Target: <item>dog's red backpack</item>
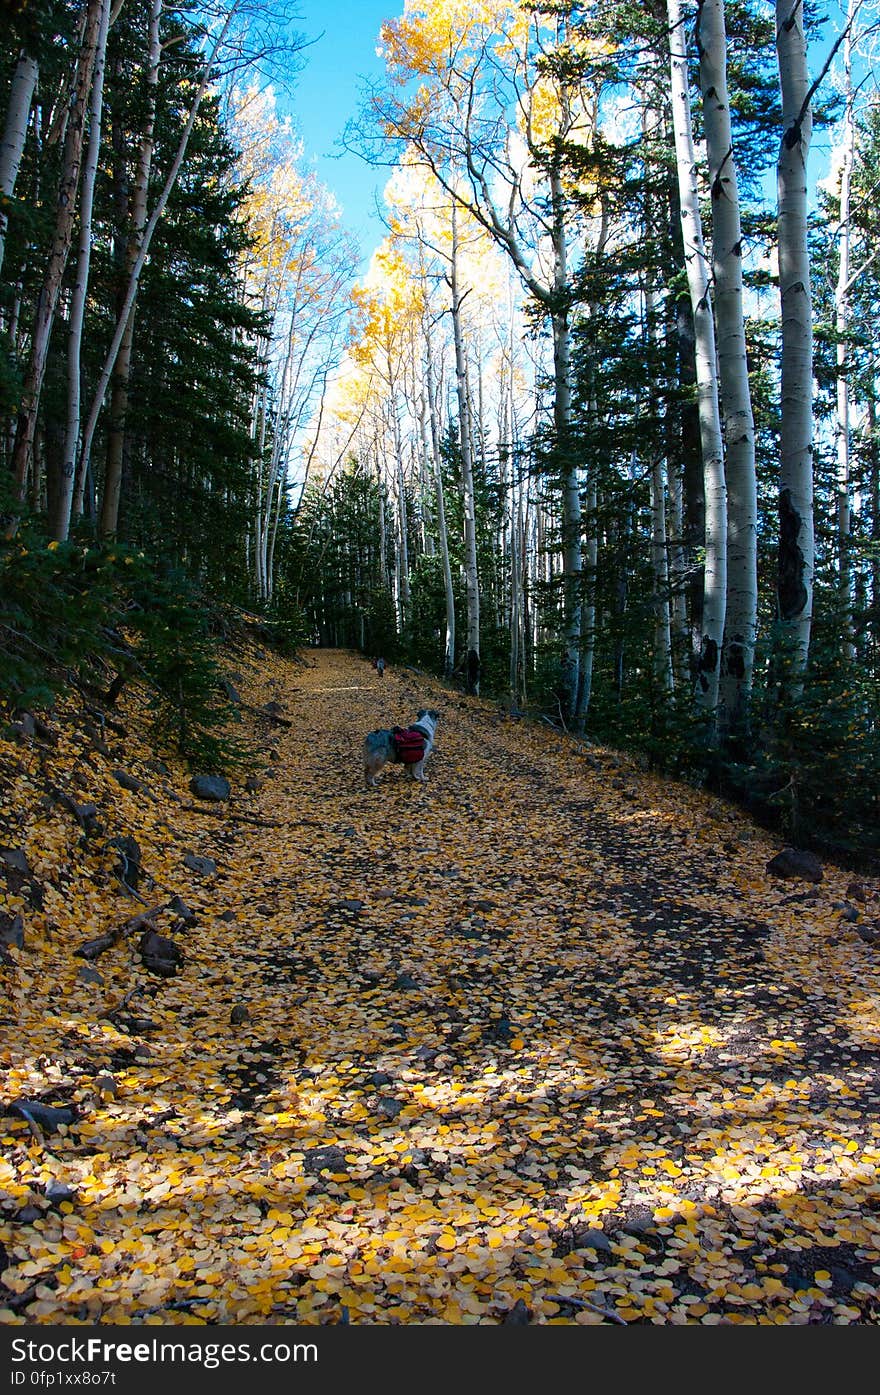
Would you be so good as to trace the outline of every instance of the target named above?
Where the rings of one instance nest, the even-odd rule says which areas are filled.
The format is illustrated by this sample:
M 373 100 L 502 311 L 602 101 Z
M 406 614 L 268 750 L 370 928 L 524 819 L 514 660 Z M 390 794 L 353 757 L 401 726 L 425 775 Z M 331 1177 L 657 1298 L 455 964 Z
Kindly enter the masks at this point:
M 407 729 L 396 727 L 392 731 L 392 741 L 396 761 L 406 764 L 415 764 L 423 759 L 426 741 L 423 731 L 411 727 Z

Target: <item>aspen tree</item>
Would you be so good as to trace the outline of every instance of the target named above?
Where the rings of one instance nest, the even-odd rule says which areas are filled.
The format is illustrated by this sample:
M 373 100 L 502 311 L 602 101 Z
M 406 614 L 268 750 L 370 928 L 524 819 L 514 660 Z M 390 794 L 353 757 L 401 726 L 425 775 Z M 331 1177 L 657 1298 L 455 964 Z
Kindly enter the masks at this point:
M 458 280 L 458 264 L 459 254 L 457 205 L 454 198 L 451 204 L 451 249 L 449 281 L 454 342 L 456 386 L 464 511 L 465 582 L 467 613 L 466 687 L 468 692 L 478 695 L 480 684 L 480 588 L 477 564 L 476 537 L 476 521 L 471 434 L 468 416 L 468 397 L 461 317 L 461 298 Z
M 815 553 L 813 505 L 813 341 L 811 278 L 807 231 L 807 163 L 813 127 L 807 64 L 807 47 L 802 0 L 776 0 L 776 45 L 782 103 L 782 133 L 777 162 L 779 291 L 781 305 L 779 533 L 777 576 L 778 616 L 789 642 L 795 690 L 807 665 L 810 641 Z
M 3 265 L 8 217 L 8 205 L 13 195 L 25 143 L 32 99 L 39 72 L 39 66 L 36 58 L 26 51 L 21 51 L 13 76 L 2 137 L 0 137 L 0 272 Z
M 847 0 L 846 28 L 843 45 L 843 86 L 844 108 L 840 149 L 838 243 L 838 271 L 834 301 L 836 374 L 836 411 L 835 426 L 837 465 L 837 504 L 836 511 L 839 590 L 845 624 L 844 650 L 851 659 L 855 656 L 852 635 L 853 581 L 852 575 L 851 426 L 851 407 L 848 374 L 848 336 L 850 328 L 850 298 L 852 271 L 851 191 L 855 150 L 855 98 L 852 69 L 853 27 L 859 0 Z
M 439 441 L 439 428 L 436 391 L 434 381 L 434 357 L 431 336 L 431 325 L 427 323 L 424 330 L 425 346 L 425 389 L 430 425 L 431 446 L 436 496 L 438 541 L 442 563 L 446 622 L 443 669 L 445 678 L 451 677 L 455 664 L 456 623 L 453 584 L 449 553 L 448 537 Z
M 87 154 L 83 169 L 79 216 L 79 243 L 75 277 L 68 323 L 67 386 L 67 412 L 63 459 L 59 479 L 49 481 L 49 533 L 57 542 L 66 540 L 69 532 L 79 440 L 81 409 L 81 349 L 91 257 L 94 192 L 101 146 L 105 63 L 111 8 L 110 0 L 102 0 L 89 108 L 89 134 Z
M 667 0 L 670 44 L 671 91 L 678 181 L 687 277 L 695 328 L 697 387 L 705 502 L 705 555 L 702 630 L 696 692 L 697 706 L 712 716 L 718 707 L 721 652 L 724 632 L 726 596 L 726 496 L 713 315 L 697 184 L 696 161 L 692 131 L 685 25 L 680 0 Z
M 154 151 L 157 96 L 161 55 L 160 28 L 164 0 L 150 0 L 146 40 L 145 84 L 146 96 L 144 121 L 138 144 L 138 156 L 131 201 L 130 227 L 125 260 L 125 276 L 130 277 L 137 260 L 148 219 L 148 194 Z M 121 484 L 136 306 L 134 299 L 127 318 L 112 372 L 108 420 L 106 465 L 101 526 L 102 533 L 113 534 L 116 529 Z M 78 460 L 78 476 L 75 487 L 74 512 L 81 513 L 89 458 L 85 448 Z
M 70 90 L 56 215 L 49 255 L 38 299 L 29 357 L 20 401 L 12 459 L 12 469 L 19 501 L 24 501 L 32 462 L 34 438 L 50 343 L 63 278 L 72 244 L 81 168 L 86 109 L 96 54 L 103 0 L 89 0 L 80 48 Z
M 727 600 L 721 667 L 722 719 L 727 727 L 741 728 L 747 723 L 757 627 L 758 592 L 757 569 L 757 485 L 755 467 L 755 433 L 747 366 L 742 277 L 743 247 L 736 162 L 733 147 L 727 81 L 727 48 L 723 0 L 698 0 L 696 31 L 712 208 L 712 263 L 718 359 L 727 495 Z
M 485 229 L 511 261 L 550 323 L 553 345 L 555 453 L 561 501 L 564 605 L 561 688 L 566 719 L 575 718 L 579 690 L 582 635 L 581 484 L 571 445 L 572 398 L 569 245 L 577 215 L 564 178 L 565 141 L 585 138 L 589 123 L 580 84 L 553 70 L 552 53 L 567 40 L 567 17 L 507 0 L 465 6 L 446 0 L 439 4 L 408 6 L 405 18 L 384 24 L 382 33 L 389 74 L 396 88 L 416 74 L 421 83 L 413 100 L 385 93 L 372 106 L 386 137 L 398 140 Z M 549 258 L 537 256 L 537 243 L 549 247 Z
M 191 135 L 216 62 L 241 0 L 233 0 L 203 65 L 174 156 L 160 194 L 138 242 L 137 251 L 130 265 L 113 335 L 100 373 L 83 434 L 78 471 L 83 484 L 90 462 L 92 443 L 98 420 L 137 297 L 141 275 L 155 230 L 164 213 L 184 160 Z M 119 504 L 122 479 L 122 460 L 115 457 L 108 461 L 99 520 L 99 531 L 102 537 L 114 537 L 118 527 Z

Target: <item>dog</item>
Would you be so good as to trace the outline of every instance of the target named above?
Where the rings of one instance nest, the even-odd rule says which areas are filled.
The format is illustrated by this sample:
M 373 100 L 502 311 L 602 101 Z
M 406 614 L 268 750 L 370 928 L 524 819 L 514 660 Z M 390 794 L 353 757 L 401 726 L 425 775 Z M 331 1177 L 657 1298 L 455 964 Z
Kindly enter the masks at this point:
M 367 788 L 375 788 L 376 777 L 388 762 L 406 764 L 413 779 L 422 782 L 427 780 L 424 770 L 425 764 L 433 748 L 436 726 L 440 713 L 433 709 L 421 709 L 409 730 L 419 732 L 424 738 L 424 748 L 420 759 L 415 762 L 409 762 L 399 755 L 395 742 L 395 729 L 379 729 L 372 731 L 365 737 L 363 749 L 365 783 Z

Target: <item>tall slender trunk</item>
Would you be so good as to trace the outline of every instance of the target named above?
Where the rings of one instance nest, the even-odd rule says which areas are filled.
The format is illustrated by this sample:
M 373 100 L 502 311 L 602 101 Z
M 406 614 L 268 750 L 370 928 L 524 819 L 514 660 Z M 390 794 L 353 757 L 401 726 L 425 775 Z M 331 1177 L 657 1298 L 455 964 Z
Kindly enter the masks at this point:
M 580 491 L 578 487 L 578 534 L 583 535 L 582 552 L 579 547 L 579 574 L 578 581 L 579 611 L 577 621 L 579 634 L 578 683 L 575 707 L 571 715 L 575 732 L 584 732 L 591 701 L 596 639 L 596 592 L 598 557 L 598 536 L 596 462 L 591 461 L 587 471 L 585 509 L 581 510 Z M 602 213 L 594 253 L 597 264 L 604 255 L 610 230 L 607 209 L 603 198 Z M 599 417 L 599 405 L 595 391 L 595 383 L 590 383 L 588 408 L 590 420 L 596 422 Z M 601 306 L 594 300 L 589 303 L 587 314 L 587 334 L 593 322 L 598 322 Z M 578 484 L 578 469 L 574 465 L 574 483 Z M 566 431 L 570 436 L 570 419 Z
M 539 498 L 535 507 L 535 550 L 537 562 L 536 569 L 536 580 L 546 587 L 552 580 L 552 564 L 546 541 L 545 506 Z M 549 642 L 550 634 L 546 619 L 547 607 L 535 607 L 534 614 L 535 627 L 534 644 L 536 648 L 540 645 Z
M 428 414 L 427 391 L 423 383 L 415 408 L 418 420 L 421 455 L 421 467 L 419 471 L 419 505 L 421 542 L 424 555 L 428 557 L 436 556 L 436 531 L 433 523 L 431 502 L 432 486 L 434 473 L 433 460 L 428 433 Z
M 265 404 L 262 414 L 258 484 L 257 550 L 259 555 L 258 587 L 261 599 L 267 601 L 271 598 L 272 580 L 269 558 L 272 521 L 277 482 L 283 477 L 282 456 L 285 452 L 290 424 L 291 375 L 297 327 L 296 309 L 294 305 L 286 342 L 285 357 L 282 366 L 277 406 L 275 413 L 272 447 L 264 481 L 263 470 L 263 453 L 266 418 Z
M 505 456 L 510 473 L 509 495 L 510 517 L 510 614 L 511 642 L 510 665 L 510 694 L 512 702 L 518 704 L 525 691 L 525 678 L 528 660 L 527 633 L 528 614 L 527 597 L 527 569 L 528 565 L 523 508 L 524 483 L 521 474 L 515 388 L 516 370 L 516 320 L 512 268 L 508 270 L 508 340 L 506 354 L 508 370 L 502 395 L 504 424 L 503 435 Z
M 868 483 L 871 513 L 871 541 L 873 545 L 871 555 L 871 631 L 875 646 L 880 646 L 880 444 L 875 399 L 872 388 L 867 398 L 864 430 L 866 437 L 866 448 Z
M 658 449 L 652 456 L 649 482 L 651 517 L 651 546 L 654 624 L 653 635 L 653 672 L 657 692 L 669 698 L 674 690 L 669 572 L 669 552 L 667 536 L 666 497 L 666 473 L 664 456 Z M 657 335 L 655 300 L 654 293 L 648 289 L 645 293 L 645 320 L 647 347 L 650 353 Z
M 438 542 L 443 569 L 446 624 L 444 655 L 444 677 L 451 677 L 455 664 L 455 646 L 456 624 L 453 581 L 449 553 L 439 437 L 439 427 L 434 382 L 433 354 L 430 325 L 426 331 L 426 393 L 428 404 L 437 511 Z
M 267 599 L 271 601 L 274 594 L 274 561 L 277 537 L 284 504 L 285 477 L 283 473 L 279 473 L 277 481 L 275 502 L 266 563 Z M 363 624 L 363 611 L 360 618 Z
M 699 707 L 708 714 L 715 714 L 719 698 L 720 659 L 724 633 L 726 594 L 726 497 L 723 450 L 718 393 L 715 335 L 696 175 L 696 158 L 693 143 L 685 30 L 680 0 L 667 0 L 670 41 L 670 64 L 674 133 L 686 270 L 695 331 L 697 387 L 705 504 L 705 563 L 701 644 L 695 697 Z
M 671 614 L 673 669 L 676 688 L 684 688 L 688 678 L 687 654 L 688 630 L 684 576 L 685 564 L 683 542 L 683 496 L 681 472 L 670 463 L 667 473 L 670 536 L 668 551 L 669 580 L 671 595 Z
M 379 532 L 380 576 L 383 588 L 387 591 L 390 587 L 387 559 L 387 532 L 384 479 L 377 446 L 376 451 L 376 471 L 378 486 L 378 516 Z
M 15 356 L 18 350 L 18 334 L 23 296 L 23 282 L 19 279 L 14 289 L 11 305 L 3 329 L 11 353 Z M 11 460 L 15 434 L 15 419 L 10 413 L 2 426 L 2 449 L 4 463 Z
M 398 547 L 399 607 L 401 629 L 405 626 L 409 619 L 411 603 L 409 556 L 409 526 L 404 474 L 403 448 L 397 402 L 392 389 L 391 410 L 396 484 L 398 499 Z
M 27 53 L 21 52 L 12 80 L 3 135 L 0 139 L 0 272 L 3 266 L 6 234 L 8 226 L 8 206 L 13 194 L 25 143 L 31 103 L 39 72 L 37 60 Z
M 551 317 L 554 375 L 554 431 L 562 494 L 562 560 L 564 607 L 561 692 L 564 719 L 577 723 L 583 612 L 581 538 L 582 526 L 580 480 L 572 449 L 571 430 L 572 408 L 571 361 L 571 337 L 565 217 L 565 194 L 558 164 L 550 174 L 551 218 L 551 238 L 553 265 L 553 290 Z
M 776 0 L 776 44 L 782 102 L 782 135 L 777 162 L 779 279 L 781 308 L 781 375 L 779 509 L 779 537 L 777 591 L 779 618 L 790 645 L 794 692 L 798 689 L 809 655 L 815 554 L 813 504 L 812 317 L 810 268 L 807 235 L 807 163 L 812 131 L 806 40 L 801 3 L 792 7 L 791 0 Z
M 673 674 L 669 590 L 664 461 L 658 452 L 652 459 L 650 481 L 650 501 L 652 522 L 651 535 L 654 617 L 653 655 L 654 677 L 658 692 L 670 696 L 674 689 Z
M 264 382 L 260 389 L 255 409 L 252 434 L 255 444 L 253 472 L 254 506 L 254 541 L 252 570 L 254 591 L 257 596 L 262 596 L 262 573 L 261 575 L 263 521 L 262 517 L 264 456 L 268 417 L 267 386 Z
M 454 346 L 464 511 L 465 574 L 467 638 L 466 685 L 468 693 L 479 694 L 480 686 L 480 592 L 477 562 L 475 500 L 465 360 L 461 319 L 461 299 L 458 282 L 457 206 L 453 199 L 451 215 L 452 242 L 449 277 Z
M 512 697 L 518 702 L 525 703 L 530 659 L 529 624 L 528 560 L 526 519 L 523 497 L 523 486 L 520 481 L 517 488 L 515 516 L 512 520 L 513 537 L 516 544 L 514 551 L 517 566 L 516 583 L 517 607 L 517 645 L 518 663 L 513 675 Z
M 613 642 L 612 661 L 615 694 L 618 704 L 622 701 L 625 681 L 626 624 L 629 596 L 629 553 L 634 523 L 634 508 L 631 498 L 620 515 L 616 517 L 611 529 L 611 539 L 616 573 L 612 589 L 611 611 Z M 632 477 L 634 463 L 631 459 L 629 472 Z
M 191 134 L 219 52 L 241 0 L 234 0 L 227 14 L 223 25 L 203 66 L 199 84 L 193 97 L 173 161 L 154 209 L 144 229 L 135 258 L 131 266 L 114 333 L 100 375 L 83 435 L 79 469 L 84 472 L 89 463 L 92 442 L 98 419 L 138 293 L 140 278 L 154 232 L 164 212 L 183 163 Z M 121 461 L 112 475 L 108 466 L 99 527 L 101 535 L 107 537 L 115 535 L 117 529 L 121 480 Z
M 685 470 L 679 462 L 679 452 L 675 449 L 681 438 L 678 431 L 677 413 L 667 408 L 664 433 L 666 442 L 669 527 L 669 545 L 668 556 L 673 654 L 673 668 L 676 690 L 685 691 L 689 684 L 689 658 L 691 650 L 687 600 L 690 588 L 686 550 L 685 493 Z
M 722 720 L 726 728 L 743 729 L 747 726 L 757 627 L 757 487 L 755 463 L 755 435 L 748 374 L 743 302 L 742 239 L 737 172 L 733 149 L 726 71 L 727 49 L 723 0 L 698 0 L 697 34 L 712 209 L 712 245 L 719 379 L 723 418 L 728 527 L 726 616 L 721 665 Z
M 844 624 L 844 651 L 851 659 L 855 654 L 852 632 L 853 588 L 851 553 L 851 432 L 848 372 L 849 295 L 851 270 L 851 187 L 855 146 L 855 102 L 852 79 L 852 32 L 857 0 L 848 0 L 846 28 L 843 45 L 843 71 L 845 104 L 841 153 L 839 226 L 838 239 L 839 262 L 835 299 L 836 392 L 837 502 L 838 585 Z
M 254 523 L 254 583 L 257 596 L 260 600 L 264 599 L 265 587 L 264 583 L 263 562 L 264 519 L 263 515 L 264 495 L 264 483 L 265 461 L 261 454 L 256 461 L 256 501 Z
M 276 422 L 276 432 L 264 487 L 264 498 L 262 510 L 262 531 L 260 541 L 261 597 L 265 602 L 271 598 L 272 582 L 270 563 L 270 541 L 278 483 L 282 479 L 281 458 L 284 442 L 284 424 L 280 420 Z
M 677 535 L 681 541 L 681 571 L 686 642 L 682 652 L 682 664 L 687 671 L 686 682 L 693 686 L 698 672 L 702 642 L 702 620 L 704 596 L 704 574 L 703 555 L 706 515 L 700 434 L 700 415 L 697 401 L 696 344 L 693 316 L 689 293 L 677 296 L 674 308 L 677 381 L 680 395 L 670 422 L 674 444 L 668 453 L 669 460 L 680 459 L 680 468 L 672 469 L 670 477 L 674 488 L 680 491 L 681 528 Z M 675 212 L 680 221 L 680 209 L 676 189 Z
M 653 633 L 653 672 L 656 691 L 667 701 L 674 691 L 666 505 L 665 478 L 666 474 L 664 453 L 656 447 L 652 453 L 649 483 L 650 489 Z M 643 338 L 646 359 L 650 362 L 658 357 L 659 333 L 653 272 L 647 268 L 644 295 L 644 329 Z M 655 236 L 655 205 L 653 180 L 646 178 L 643 199 L 643 220 L 642 233 L 646 246 L 651 247 Z M 657 111 L 649 99 L 643 99 L 641 114 L 642 137 L 648 151 L 652 141 L 658 138 L 661 121 Z M 650 170 L 646 159 L 646 176 Z
M 49 345 L 57 308 L 61 285 L 71 248 L 80 175 L 86 108 L 96 53 L 97 38 L 103 0 L 90 0 L 81 44 L 70 94 L 56 218 L 47 265 L 37 302 L 29 360 L 23 384 L 12 461 L 18 499 L 23 502 L 26 498 L 28 477 L 32 462 L 34 435 L 48 356 Z
M 89 109 L 89 140 L 83 169 L 80 202 L 80 226 L 78 256 L 68 324 L 67 393 L 67 410 L 63 458 L 58 479 L 47 479 L 49 503 L 49 536 L 58 541 L 66 541 L 69 532 L 79 441 L 81 410 L 81 347 L 90 269 L 94 191 L 101 147 L 105 64 L 111 5 L 111 0 L 102 0 Z
M 119 305 L 124 305 L 126 288 L 137 261 L 147 222 L 148 194 L 155 141 L 155 127 L 161 51 L 160 28 L 164 0 L 151 0 L 147 44 L 146 91 L 146 114 L 140 140 L 136 173 L 134 182 L 123 286 Z M 112 372 L 105 478 L 98 532 L 103 536 L 112 536 L 117 530 L 123 467 L 136 306 L 133 298 L 127 317 Z M 89 456 L 84 447 L 79 473 L 83 479 Z
M 532 575 L 530 569 L 530 558 L 533 566 L 535 555 L 535 524 L 534 513 L 526 487 L 520 494 L 521 506 L 520 554 L 522 558 L 522 631 L 523 639 L 522 650 L 523 658 L 521 668 L 521 691 L 523 702 L 526 698 L 527 686 L 527 675 L 532 672 L 533 659 L 536 643 L 536 627 L 531 596 Z

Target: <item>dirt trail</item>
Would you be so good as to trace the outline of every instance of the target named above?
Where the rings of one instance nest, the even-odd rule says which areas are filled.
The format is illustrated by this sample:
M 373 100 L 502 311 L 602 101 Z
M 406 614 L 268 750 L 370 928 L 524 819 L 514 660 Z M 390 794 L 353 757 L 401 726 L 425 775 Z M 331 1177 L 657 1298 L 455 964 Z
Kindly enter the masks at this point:
M 638 772 L 624 759 L 516 721 L 404 668 L 378 675 L 356 655 L 321 651 L 294 665 L 269 660 L 241 680 L 250 703 L 277 700 L 290 726 L 263 730 L 274 773 L 255 796 L 237 789 L 220 816 L 185 811 L 186 778 L 151 775 L 128 748 L 128 765 L 158 797 L 122 790 L 73 732 L 52 759 L 80 761 L 79 787 L 139 842 L 152 904 L 177 893 L 198 913 L 197 924 L 174 934 L 186 957 L 181 973 L 161 980 L 145 971 L 131 939 L 96 960 L 101 982 L 85 980 L 75 946 L 136 912 L 71 820 L 40 804 L 39 759 L 5 752 L 16 816 L 0 829 L 0 843 L 24 848 L 44 905 L 34 910 L 24 884 L 6 906 L 29 908 L 26 944 L 8 978 L 1 1098 L 73 1104 L 79 1116 L 69 1128 L 39 1138 L 23 1117 L 5 1119 L 2 1322 L 436 1322 L 875 1323 L 880 1315 L 880 1071 L 880 951 L 857 934 L 880 915 L 876 887 L 846 920 L 850 875 L 827 865 L 821 885 L 773 880 L 764 868 L 780 845 L 717 800 Z M 421 705 L 442 711 L 425 785 L 388 766 L 374 791 L 364 789 L 359 744 L 369 728 L 413 721 Z M 184 866 L 187 852 L 217 862 L 207 877 Z M 281 826 L 235 823 L 236 810 Z

